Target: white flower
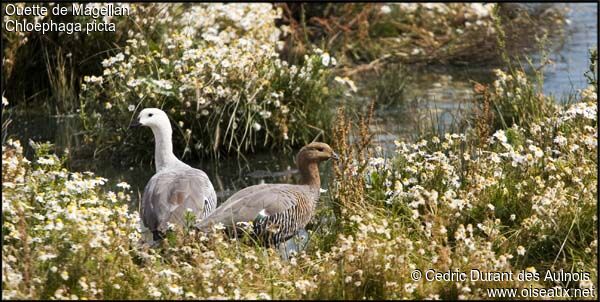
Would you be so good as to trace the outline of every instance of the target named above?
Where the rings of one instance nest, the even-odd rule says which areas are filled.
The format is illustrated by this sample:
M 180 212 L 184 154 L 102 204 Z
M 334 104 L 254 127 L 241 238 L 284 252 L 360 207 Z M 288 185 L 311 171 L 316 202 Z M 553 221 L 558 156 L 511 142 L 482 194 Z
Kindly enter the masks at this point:
M 329 64 L 331 60 L 331 58 L 329 54 L 327 53 L 323 53 L 321 56 L 321 61 L 324 66 L 329 66 Z
M 543 152 L 539 147 L 532 145 L 531 145 L 527 148 L 532 152 L 533 152 L 535 157 L 539 158 L 543 156 Z
M 222 223 L 219 223 L 215 224 L 211 227 L 215 230 L 224 230 L 225 228 L 225 227 Z
M 502 130 L 497 130 L 493 135 L 493 137 L 503 143 L 505 143 L 507 142 L 507 138 L 504 131 Z
M 390 6 L 386 5 L 383 5 L 380 9 L 381 13 L 385 14 L 389 14 L 391 11 L 391 10 Z
M 128 111 L 133 112 L 135 109 L 135 105 L 131 104 L 128 106 Z
M 67 271 L 62 271 L 60 275 L 62 279 L 66 281 L 67 280 L 69 279 L 69 275 Z
M 167 278 L 176 277 L 174 278 L 178 278 L 182 277 L 178 274 L 169 269 L 164 269 L 158 273 L 159 275 L 159 276 Z
M 557 135 L 553 141 L 553 142 L 562 147 L 563 145 L 564 147 L 567 143 L 567 139 L 564 136 L 560 135 Z
M 102 84 L 103 82 L 103 77 L 101 76 L 93 76 L 89 77 L 84 77 L 84 81 L 89 82 L 95 83 L 99 83 Z
M 569 148 L 570 152 L 574 152 L 578 150 L 579 149 L 579 145 L 577 144 L 571 144 Z
M 50 157 L 46 158 L 39 158 L 37 161 L 38 164 L 45 165 L 54 165 L 55 163 L 54 159 Z
M 127 82 L 127 86 L 134 87 L 138 86 L 142 81 L 138 79 L 133 79 Z
M 408 293 L 413 293 L 417 286 L 415 284 L 411 283 L 406 283 L 404 286 L 405 291 Z
M 222 66 L 226 68 L 230 66 L 231 65 L 229 61 L 230 60 L 224 59 L 221 63 Z
M 39 256 L 38 255 L 38 260 L 43 261 L 44 261 L 56 258 L 58 256 L 54 254 L 43 254 Z
M 127 183 L 125 182 L 121 182 L 116 185 L 116 186 L 124 189 L 130 189 L 131 186 Z
M 150 297 L 151 296 L 157 298 L 161 297 L 162 295 L 162 293 L 156 289 L 156 288 L 152 286 L 149 290 Z
M 267 119 L 271 117 L 272 113 L 269 111 L 264 110 L 259 113 L 260 114 L 262 118 Z
M 6 97 L 2 96 L 2 104 L 3 106 L 7 106 L 9 103 Z
M 481 18 L 488 17 L 493 8 L 493 4 L 484 4 L 486 5 L 479 3 L 473 3 L 469 5 L 471 6 L 471 8 L 478 18 Z
M 169 287 L 169 291 L 170 291 L 175 294 L 180 295 L 182 295 L 184 293 L 183 288 L 174 284 L 171 284 L 167 287 Z
M 517 249 L 517 254 L 521 256 L 523 256 L 525 254 L 526 250 L 523 246 L 518 246 Z
M 258 299 L 266 300 L 270 300 L 272 299 L 270 295 L 266 293 L 259 293 L 258 295 Z
M 153 80 L 153 83 L 158 87 L 163 89 L 168 90 L 172 89 L 172 85 L 170 81 L 168 80 L 164 80 L 160 79 L 162 80 Z

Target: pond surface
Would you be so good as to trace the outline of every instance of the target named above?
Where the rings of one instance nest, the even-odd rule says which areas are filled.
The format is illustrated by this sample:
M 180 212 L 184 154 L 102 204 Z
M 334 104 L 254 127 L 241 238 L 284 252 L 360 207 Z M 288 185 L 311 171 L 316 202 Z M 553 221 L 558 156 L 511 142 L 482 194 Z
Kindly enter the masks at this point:
M 469 111 L 472 106 L 471 100 L 473 96 L 471 80 L 483 83 L 491 83 L 494 79 L 493 68 L 489 66 L 462 66 L 460 67 L 436 67 L 408 71 L 412 79 L 405 89 L 404 99 L 414 104 L 397 106 L 386 106 L 376 111 L 376 120 L 372 130 L 377 134 L 376 140 L 387 150 L 392 151 L 396 139 L 413 139 L 424 131 L 435 129 L 440 133 L 455 130 L 457 124 Z M 552 45 L 553 50 L 548 57 L 553 63 L 545 66 L 543 89 L 545 94 L 554 96 L 558 102 L 588 86 L 584 74 L 589 68 L 589 49 L 597 47 L 598 23 L 597 19 L 598 3 L 571 3 L 569 4 L 557 4 L 567 8 L 565 35 L 556 45 Z M 533 53 L 529 55 L 536 66 L 541 61 L 541 54 Z M 545 4 L 528 4 L 532 9 Z
M 450 130 L 471 106 L 469 102 L 472 96 L 472 85 L 470 79 L 489 84 L 492 80 L 491 67 L 466 67 L 456 68 L 433 68 L 411 71 L 411 81 L 407 85 L 402 96 L 406 100 L 417 100 L 410 102 L 392 102 L 387 105 L 379 105 L 375 113 L 375 119 L 371 130 L 376 134 L 375 142 L 382 145 L 384 152 L 392 152 L 394 140 L 412 140 L 420 133 L 433 128 L 442 131 Z M 573 93 L 587 86 L 583 73 L 588 69 L 588 48 L 597 47 L 597 3 L 572 3 L 567 5 L 569 9 L 566 36 L 564 40 L 550 56 L 555 63 L 546 69 L 544 91 L 559 98 Z M 213 162 L 207 161 L 188 164 L 206 171 L 218 193 L 219 203 L 238 190 L 252 184 L 281 182 L 293 183 L 298 180 L 293 155 L 284 155 L 264 153 L 247 156 L 246 161 L 233 158 Z M 37 141 L 51 141 L 61 149 L 68 148 L 77 129 L 73 118 L 57 118 L 32 114 L 28 116 L 13 116 L 13 123 L 9 130 L 10 134 L 19 137 L 24 144 L 30 139 Z M 109 163 L 82 159 L 73 159 L 70 169 L 81 171 L 88 170 L 109 179 L 111 183 L 125 181 L 131 184 L 134 192 L 142 193 L 145 184 L 154 173 L 154 165 L 130 167 L 116 166 Z M 327 183 L 331 169 L 331 163 L 321 164 L 323 187 L 327 189 Z M 364 101 L 371 98 L 376 91 L 366 91 L 361 97 Z M 355 83 L 360 87 L 369 86 L 364 83 Z M 534 59 L 539 59 L 539 54 L 533 54 Z M 371 77 L 369 81 L 376 81 L 377 77 Z M 149 148 L 154 146 L 149 138 Z M 134 198 L 135 207 L 138 199 Z M 152 132 L 147 131 L 150 138 Z
M 588 50 L 592 48 L 597 48 L 598 34 L 598 3 L 572 3 L 566 5 L 569 10 L 567 17 L 567 33 L 563 44 L 559 46 L 558 51 L 552 53 L 549 58 L 556 63 L 548 66 L 545 71 L 544 92 L 559 97 L 565 96 L 565 94 L 573 93 L 580 89 L 587 87 L 587 83 L 583 73 L 588 69 L 589 63 L 589 54 Z

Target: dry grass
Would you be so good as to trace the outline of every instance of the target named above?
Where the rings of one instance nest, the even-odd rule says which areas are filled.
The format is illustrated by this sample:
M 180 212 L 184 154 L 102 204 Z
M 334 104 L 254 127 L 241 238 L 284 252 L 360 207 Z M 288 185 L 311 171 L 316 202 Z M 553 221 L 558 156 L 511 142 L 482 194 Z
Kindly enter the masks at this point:
M 352 118 L 347 115 L 344 107 L 340 107 L 337 112 L 337 120 L 333 132 L 333 143 L 332 147 L 340 154 L 340 163 L 334 166 L 335 177 L 337 186 L 333 195 L 338 204 L 336 205 L 335 210 L 336 216 L 341 217 L 344 222 L 350 216 L 365 210 L 365 179 L 360 176 L 364 173 L 368 160 L 372 154 L 372 144 L 373 134 L 370 133 L 368 128 L 371 123 L 374 111 L 374 102 L 372 102 L 366 114 L 358 119 L 358 124 L 354 123 Z

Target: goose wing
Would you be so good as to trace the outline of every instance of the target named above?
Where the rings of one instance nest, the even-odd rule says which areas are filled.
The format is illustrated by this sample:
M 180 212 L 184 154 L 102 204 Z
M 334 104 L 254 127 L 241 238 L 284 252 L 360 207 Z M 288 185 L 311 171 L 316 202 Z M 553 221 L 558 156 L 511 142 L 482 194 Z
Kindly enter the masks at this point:
M 200 170 L 191 168 L 182 170 L 160 172 L 156 174 L 150 179 L 145 188 L 142 199 L 141 211 L 140 215 L 143 223 L 150 231 L 165 231 L 169 223 L 183 225 L 185 212 L 188 208 L 195 214 L 196 218 L 203 218 L 216 207 L 216 194 L 212 185 L 206 174 Z
M 248 187 L 234 194 L 216 210 L 195 226 L 201 230 L 207 230 L 214 224 L 221 223 L 227 227 L 231 227 L 240 222 L 247 222 L 254 221 L 257 217 L 274 215 L 278 213 L 282 213 L 298 204 L 299 193 L 301 195 L 306 186 L 283 184 L 262 184 Z

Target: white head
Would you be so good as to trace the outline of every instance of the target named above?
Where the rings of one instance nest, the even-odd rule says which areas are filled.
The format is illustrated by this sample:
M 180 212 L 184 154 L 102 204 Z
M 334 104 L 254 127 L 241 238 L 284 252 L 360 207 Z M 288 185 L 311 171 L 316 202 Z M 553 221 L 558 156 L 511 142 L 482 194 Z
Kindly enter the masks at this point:
M 145 126 L 151 128 L 155 139 L 155 163 L 157 171 L 159 171 L 167 167 L 177 164 L 179 161 L 172 152 L 172 128 L 168 117 L 165 112 L 157 108 L 146 108 L 139 113 L 137 121 L 132 123 L 129 128 L 134 127 Z
M 139 113 L 138 117 L 137 122 L 132 123 L 130 127 L 134 127 L 143 126 L 149 127 L 154 130 L 162 130 L 171 129 L 171 127 L 169 119 L 165 112 L 157 108 L 145 108 Z

